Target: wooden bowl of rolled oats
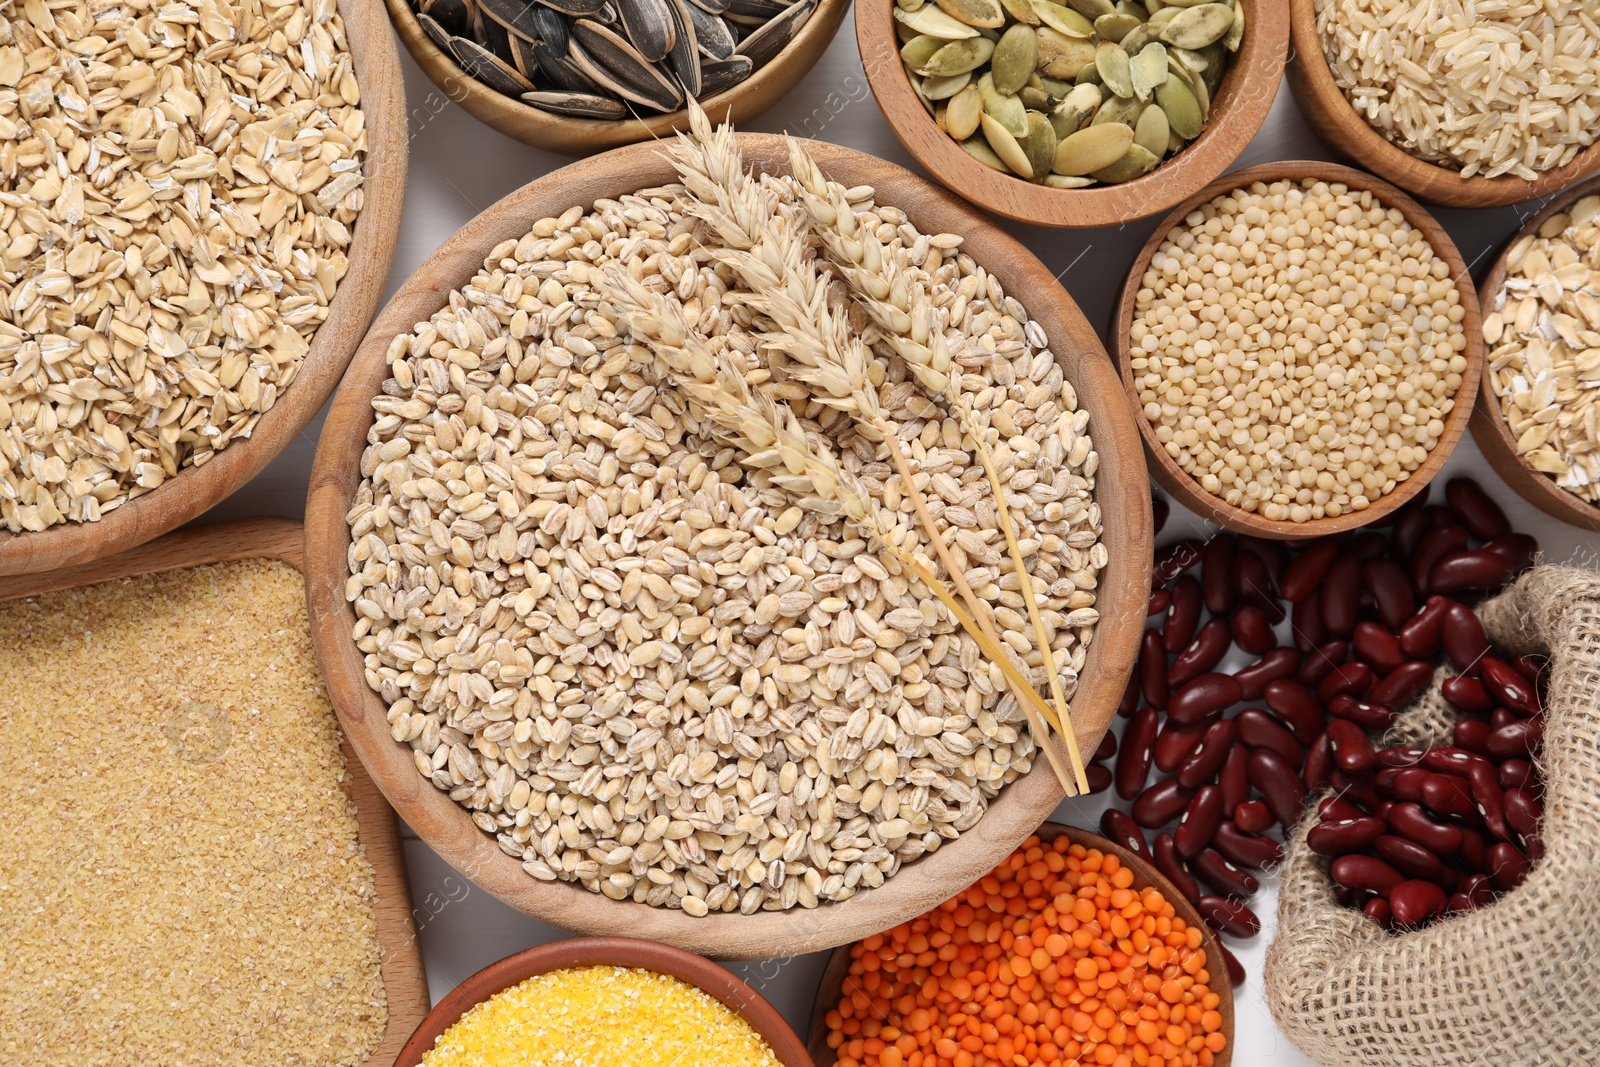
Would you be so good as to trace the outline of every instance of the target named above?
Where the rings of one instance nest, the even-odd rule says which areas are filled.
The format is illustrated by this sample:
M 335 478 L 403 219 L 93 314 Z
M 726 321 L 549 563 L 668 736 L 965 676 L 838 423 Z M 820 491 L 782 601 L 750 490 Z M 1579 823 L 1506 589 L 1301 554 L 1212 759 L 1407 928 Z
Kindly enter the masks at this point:
M 145 542 L 199 515 L 251 479 L 302 430 L 336 385 L 378 305 L 397 239 L 407 166 L 404 99 L 394 42 L 382 6 L 372 0 L 296 0 L 283 6 L 167 7 L 145 0 L 109 8 L 75 1 L 0 14 L 0 210 L 0 281 L 6 313 L 0 328 L 0 442 L 6 481 L 0 487 L 0 574 L 34 573 L 94 560 Z M 88 74 L 69 80 L 66 60 L 44 60 L 52 49 L 78 57 Z M 93 116 L 94 137 L 83 136 L 85 111 Z
M 421 267 L 375 322 L 328 414 L 308 500 L 309 587 L 318 650 L 336 707 L 360 756 L 409 825 L 456 868 L 509 904 L 567 930 L 643 936 L 720 958 L 790 955 L 845 943 L 920 913 L 983 875 L 1053 811 L 1063 791 L 1036 747 L 1012 673 L 1045 692 L 1044 660 L 1056 664 L 1078 749 L 1092 752 L 1124 691 L 1143 624 L 1151 554 L 1151 494 L 1132 413 L 1095 334 L 1046 268 L 994 223 L 920 177 L 847 148 L 775 137 L 702 132 L 669 151 L 638 145 L 580 162 L 531 183 L 481 214 Z M 940 608 L 945 569 L 922 551 L 916 510 L 953 535 L 946 549 L 1008 649 L 1005 667 L 985 657 L 980 624 L 953 598 Z M 982 457 L 994 466 L 1025 567 L 1013 570 Z

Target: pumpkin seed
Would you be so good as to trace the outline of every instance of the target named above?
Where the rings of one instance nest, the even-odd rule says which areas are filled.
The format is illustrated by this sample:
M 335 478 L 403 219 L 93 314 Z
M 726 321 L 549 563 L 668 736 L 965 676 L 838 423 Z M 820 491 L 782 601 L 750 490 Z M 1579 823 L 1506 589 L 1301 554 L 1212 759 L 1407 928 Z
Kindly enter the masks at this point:
M 904 64 L 918 73 L 924 73 L 927 63 L 934 54 L 951 42 L 944 39 L 926 35 L 919 35 L 901 46 L 900 55 Z
M 1169 59 L 1175 59 L 1191 72 L 1197 74 L 1203 73 L 1209 62 L 1203 52 L 1173 47 L 1168 49 Z
M 1086 40 L 1093 38 L 1095 32 L 1092 22 L 1077 11 L 1048 0 L 1033 0 L 1034 10 L 1044 24 L 1051 27 L 1068 36 Z
M 626 118 L 628 114 L 626 106 L 614 98 L 567 90 L 542 90 L 520 94 L 523 101 L 543 110 L 558 114 L 584 118 L 618 120 Z
M 952 40 L 957 40 L 980 36 L 978 29 L 959 21 L 937 7 L 924 6 L 918 10 L 909 12 L 897 8 L 893 14 L 896 21 L 921 34 Z
M 1135 97 L 1142 101 L 1148 101 L 1154 89 L 1168 79 L 1168 61 L 1165 47 L 1159 43 L 1150 43 L 1130 60 L 1131 79 Z
M 921 8 L 926 0 L 896 0 L 897 5 L 900 9 L 908 11 L 915 11 Z
M 1224 47 L 1230 52 L 1237 51 L 1241 44 L 1245 28 L 1245 15 L 1242 5 L 1234 4 L 1233 20 L 1223 39 Z
M 1103 82 L 1096 66 L 1090 61 L 1079 73 L 1075 81 L 1075 85 L 1092 84 L 1098 86 L 1103 86 Z
M 1036 71 L 1029 81 L 1030 85 L 1042 90 L 1058 101 L 1064 98 L 1073 89 L 1074 85 L 1071 81 L 1057 79 L 1042 75 Z
M 986 111 L 981 120 L 981 127 L 988 144 L 1003 163 L 1013 172 L 1025 178 L 1031 179 L 1034 173 L 1027 154 L 1023 149 L 1012 131 Z
M 1075 79 L 1086 66 L 1092 66 L 1095 58 L 1095 45 L 1090 41 L 1071 37 L 1049 26 L 1040 26 L 1036 31 L 1038 47 L 1037 69 L 1046 76 L 1061 79 Z
M 1008 168 L 987 142 L 982 135 L 975 135 L 961 142 L 961 147 L 972 157 L 990 168 L 1003 173 L 1009 173 Z
M 1132 126 L 1144 107 L 1135 97 L 1121 97 L 1111 96 L 1098 110 L 1091 121 L 1091 125 L 1099 125 L 1107 123 L 1120 123 Z
M 1152 13 L 1147 25 L 1154 27 L 1159 27 L 1163 26 L 1177 16 L 1183 9 L 1172 7 L 1167 7 Z
M 1131 30 L 1118 41 L 1119 45 L 1131 55 L 1136 54 L 1150 43 L 1159 40 L 1158 32 L 1160 28 L 1147 22 L 1142 22 Z
M 1093 172 L 1093 177 L 1100 181 L 1110 184 L 1122 183 L 1144 175 L 1156 166 L 1160 160 L 1160 156 L 1150 152 L 1142 146 L 1135 143 L 1130 145 L 1126 154 L 1109 166 Z
M 1186 69 L 1181 63 L 1169 65 L 1169 76 L 1182 79 L 1195 98 L 1200 110 L 1203 121 L 1208 118 L 1211 104 L 1211 99 L 1205 79 L 1202 75 L 1194 73 Z
M 1111 42 L 1101 42 L 1097 47 L 1095 55 L 1095 63 L 1104 85 L 1120 97 L 1134 97 L 1134 92 L 1132 80 L 1130 59 L 1120 46 Z
M 983 110 L 983 98 L 976 85 L 970 84 L 950 98 L 946 113 L 946 128 L 948 133 L 958 141 L 964 141 L 973 135 L 979 127 Z
M 1144 22 L 1129 15 L 1114 12 L 1098 17 L 1094 23 L 1095 32 L 1102 40 L 1121 42 Z
M 1026 85 L 1016 94 L 1029 111 L 1037 111 L 1048 114 L 1059 101 L 1048 93 L 1031 85 Z
M 1028 116 L 1028 129 L 1020 144 L 1028 160 L 1032 174 L 1037 181 L 1050 171 L 1058 143 L 1056 135 L 1049 119 L 1038 111 L 1029 111 Z
M 1143 147 L 1158 156 L 1164 155 L 1168 148 L 1171 134 L 1170 125 L 1165 113 L 1158 104 L 1153 103 L 1146 106 L 1139 116 L 1134 128 L 1134 143 Z
M 1103 94 L 1098 85 L 1083 85 L 1073 89 L 1050 115 L 1052 126 L 1059 140 L 1077 132 L 1102 104 Z
M 1220 3 L 1205 3 L 1182 9 L 1165 24 L 1161 32 L 1162 41 L 1181 47 L 1193 49 L 1202 48 L 1222 39 L 1230 30 L 1234 22 L 1234 9 L 1228 5 Z
M 1105 15 L 1116 11 L 1113 0 L 1067 0 L 1067 4 L 1092 22 Z
M 990 61 L 996 46 L 985 38 L 980 37 L 953 41 L 941 42 L 941 47 L 921 65 L 914 68 L 917 72 L 926 76 L 943 77 L 970 72 Z
M 1203 127 L 1204 116 L 1194 94 L 1185 80 L 1178 78 L 1170 78 L 1155 90 L 1155 99 L 1165 113 L 1173 132 L 1188 141 L 1198 137 Z
M 1126 155 L 1133 142 L 1134 130 L 1121 122 L 1087 127 L 1061 140 L 1057 148 L 1052 168 L 1055 173 L 1074 176 L 1087 175 L 1110 166 Z
M 936 115 L 936 109 L 933 101 L 928 98 L 922 88 L 923 79 L 919 76 L 914 74 L 908 74 L 908 81 L 915 95 L 926 111 L 931 115 Z
M 903 43 L 909 42 L 918 36 L 923 36 L 913 28 L 897 20 L 895 23 L 895 28 L 898 39 Z
M 1044 177 L 1043 184 L 1048 187 L 1060 189 L 1077 189 L 1087 187 L 1095 184 L 1095 180 L 1091 177 L 1081 176 L 1070 176 L 1051 173 Z
M 998 44 L 992 46 L 991 71 L 993 84 L 997 91 L 1005 93 L 1016 93 L 1026 84 L 1029 77 L 1035 70 L 1038 51 L 1038 39 L 1034 29 L 1023 25 L 1014 25 L 1004 33 Z
M 978 88 L 983 98 L 983 112 L 992 117 L 1016 137 L 1026 133 L 1027 124 L 1026 109 L 1017 96 L 999 92 L 994 85 L 992 73 L 985 73 L 979 79 Z M 991 138 L 991 146 L 1000 152 L 999 146 L 994 146 Z
M 922 87 L 924 95 L 931 100 L 939 101 L 948 99 L 970 84 L 971 80 L 971 71 L 948 76 L 924 78 Z
M 1169 6 L 1158 0 L 1144 0 L 1143 6 L 1148 16 L 1152 18 L 1162 10 Z M 1126 0 L 1118 0 L 1119 4 Z
M 938 7 L 957 21 L 973 27 L 997 28 L 1003 26 L 1005 21 L 1005 12 L 996 0 L 936 0 Z
M 1012 18 L 1025 25 L 1035 26 L 1039 25 L 1039 19 L 1033 10 L 1031 0 L 999 0 Z

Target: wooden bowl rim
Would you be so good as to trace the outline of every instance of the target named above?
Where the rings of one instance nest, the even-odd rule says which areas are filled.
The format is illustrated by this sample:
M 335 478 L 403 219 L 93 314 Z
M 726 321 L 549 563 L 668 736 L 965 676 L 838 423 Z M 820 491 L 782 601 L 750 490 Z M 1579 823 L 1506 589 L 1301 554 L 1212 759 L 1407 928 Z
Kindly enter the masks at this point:
M 880 887 L 816 908 L 692 918 L 677 910 L 614 901 L 569 882 L 538 883 L 471 822 L 467 812 L 417 774 L 409 747 L 393 742 L 383 701 L 366 686 L 361 654 L 350 637 L 355 615 L 344 597 L 349 533 L 345 517 L 359 477 L 359 458 L 373 415 L 370 400 L 386 377 L 388 342 L 442 305 L 450 288 L 470 279 L 493 244 L 523 235 L 540 217 L 667 180 L 674 172 L 652 145 L 636 145 L 568 166 L 507 196 L 458 233 L 419 268 L 378 317 L 329 409 L 312 474 L 307 507 L 309 592 L 316 645 L 335 708 L 373 777 L 402 816 L 446 861 L 498 898 L 553 925 L 583 933 L 605 934 L 621 929 L 720 958 L 750 958 L 812 951 L 859 938 L 921 912 L 984 874 L 1042 821 L 1062 798 L 1060 788 L 1044 759 L 995 797 L 980 823 Z M 853 150 L 821 143 L 808 143 L 821 168 L 850 185 L 868 181 L 928 232 L 962 232 L 968 253 L 988 265 L 1012 293 L 1029 294 L 1032 318 L 1047 330 L 1055 356 L 1088 412 L 1100 460 L 1095 492 L 1110 558 L 1099 582 L 1101 615 L 1073 703 L 1080 748 L 1091 752 L 1108 726 L 1130 675 L 1143 625 L 1152 552 L 1152 503 L 1131 409 L 1096 333 L 1042 264 L 992 220 L 916 175 Z M 787 142 L 773 135 L 740 134 L 744 158 L 773 173 L 787 172 Z
M 1124 847 L 1092 831 L 1069 824 L 1047 821 L 1036 832 L 1047 844 L 1060 836 L 1066 836 L 1075 844 L 1117 855 L 1120 861 L 1135 872 L 1136 886 L 1154 886 L 1171 903 L 1180 918 L 1203 932 L 1212 989 L 1222 1001 L 1217 1008 L 1223 1019 L 1222 1031 L 1228 1043 L 1213 1067 L 1230 1067 L 1235 1045 L 1235 1010 L 1232 986 L 1224 959 L 1220 958 L 1221 943 L 1216 933 L 1201 918 L 1196 907 L 1153 864 Z M 838 947 L 831 953 L 815 994 L 807 1031 L 807 1049 L 817 1067 L 834 1063 L 832 1051 L 825 1046 L 828 1029 L 824 1016 L 837 1005 L 847 970 L 853 942 Z M 829 985 L 838 985 L 827 997 Z
M 1503 206 L 1555 193 L 1600 171 L 1600 139 L 1563 166 L 1544 172 L 1534 181 L 1507 175 L 1491 178 L 1476 175 L 1463 178 L 1458 171 L 1422 160 L 1391 143 L 1357 112 L 1334 81 L 1316 26 L 1315 0 L 1289 0 L 1293 58 L 1289 66 L 1291 89 L 1318 136 L 1333 151 L 1431 203 L 1462 208 Z
M 0 575 L 45 572 L 106 557 L 160 536 L 205 512 L 253 478 L 302 431 L 337 385 L 381 299 L 398 240 L 406 181 L 408 142 L 404 96 L 397 51 L 375 0 L 338 0 L 362 97 L 369 142 L 363 168 L 366 198 L 347 252 L 348 270 L 339 283 L 326 320 L 317 329 L 296 378 L 258 422 L 249 437 L 235 440 L 201 466 L 189 466 L 150 492 L 129 500 L 92 523 L 66 522 L 38 532 L 11 533 L 0 529 Z
M 477 81 L 427 35 L 406 0 L 383 0 L 398 36 L 423 72 L 450 100 L 502 134 L 546 150 L 573 156 L 584 156 L 615 147 L 659 138 L 687 125 L 687 110 L 614 121 L 555 115 L 516 100 Z M 746 121 L 761 113 L 809 71 L 836 34 L 851 0 L 819 0 L 817 10 L 784 49 L 741 83 L 700 101 L 706 113 L 716 119 L 730 112 L 736 122 Z M 765 94 L 770 86 L 775 99 L 752 107 L 740 105 Z
M 1261 127 L 1278 93 L 1289 52 L 1288 22 L 1281 0 L 1241 0 L 1247 11 L 1246 33 L 1214 100 L 1211 114 L 1199 137 L 1147 175 L 1122 184 L 1074 190 L 1053 189 L 993 170 L 971 157 L 934 123 L 912 90 L 898 52 L 892 16 L 894 0 L 858 0 L 855 17 L 858 50 L 869 84 L 894 135 L 931 176 L 955 193 L 988 211 L 1022 222 L 1054 228 L 1086 228 L 1120 224 L 1155 215 L 1207 184 L 1235 161 Z M 908 135 L 907 124 L 920 125 L 922 136 Z
M 1285 540 L 1324 536 L 1376 523 L 1424 489 L 1442 469 L 1467 428 L 1483 366 L 1483 341 L 1480 311 L 1468 268 L 1447 232 L 1416 200 L 1381 178 L 1340 164 L 1309 160 L 1285 160 L 1263 164 L 1222 176 L 1170 212 L 1158 225 L 1139 252 L 1119 294 L 1112 324 L 1112 343 L 1124 387 L 1133 406 L 1147 455 L 1153 457 L 1155 480 L 1194 512 L 1235 532 Z M 1309 179 L 1343 184 L 1354 190 L 1370 192 L 1388 207 L 1398 208 L 1410 224 L 1426 236 L 1435 254 L 1447 262 L 1464 310 L 1465 358 L 1468 363 L 1441 438 L 1422 465 L 1392 491 L 1361 510 L 1301 523 L 1269 520 L 1226 503 L 1206 491 L 1163 450 L 1139 403 L 1131 366 L 1130 335 L 1138 290 L 1152 258 L 1171 231 L 1195 208 L 1252 183 Z
M 1573 525 L 1600 532 L 1600 508 L 1559 487 L 1550 477 L 1529 467 L 1518 452 L 1492 382 L 1485 380 L 1480 387 L 1471 427 L 1473 435 L 1485 457 L 1508 485 L 1524 499 L 1546 513 Z M 1505 279 L 1507 254 L 1524 236 L 1536 232 L 1547 219 L 1570 208 L 1586 196 L 1600 195 L 1600 176 L 1562 193 L 1531 218 L 1501 246 L 1479 289 L 1479 302 L 1484 314 L 1489 314 Z M 1486 376 L 1489 346 L 1485 343 L 1485 372 Z
M 585 937 L 543 943 L 505 957 L 466 978 L 432 1008 L 398 1054 L 394 1067 L 417 1067 L 439 1037 L 472 1008 L 524 980 L 561 969 L 612 966 L 643 969 L 674 977 L 707 993 L 743 1019 L 764 1039 L 784 1067 L 813 1067 L 802 1042 L 776 1009 L 752 987 L 731 972 L 700 956 L 658 942 L 625 937 Z

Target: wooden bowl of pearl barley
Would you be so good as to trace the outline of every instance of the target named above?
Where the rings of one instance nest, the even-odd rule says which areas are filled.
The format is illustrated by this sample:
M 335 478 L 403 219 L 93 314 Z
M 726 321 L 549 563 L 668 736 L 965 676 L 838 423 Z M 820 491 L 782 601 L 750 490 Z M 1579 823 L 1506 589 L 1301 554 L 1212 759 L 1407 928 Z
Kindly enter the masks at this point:
M 1191 510 L 1235 532 L 1277 539 L 1311 538 L 1379 522 L 1420 491 L 1441 469 L 1468 426 L 1482 370 L 1484 349 L 1477 296 L 1466 265 L 1446 232 L 1417 202 L 1393 186 L 1360 170 L 1315 160 L 1268 163 L 1221 177 L 1169 213 L 1140 251 L 1121 292 L 1111 327 L 1112 347 L 1158 483 Z

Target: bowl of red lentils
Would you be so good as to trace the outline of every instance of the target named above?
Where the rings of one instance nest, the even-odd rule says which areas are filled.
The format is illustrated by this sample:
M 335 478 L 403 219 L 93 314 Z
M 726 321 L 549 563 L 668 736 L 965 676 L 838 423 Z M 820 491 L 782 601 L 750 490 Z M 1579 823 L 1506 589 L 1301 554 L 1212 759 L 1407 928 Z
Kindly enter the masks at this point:
M 801 1041 L 773 1006 L 734 974 L 700 956 L 656 942 L 629 938 L 576 938 L 532 947 L 494 963 L 463 981 L 433 1008 L 401 1051 L 394 1067 L 549 1067 L 559 1064 L 611 1067 L 693 1064 L 697 1067 L 811 1067 L 812 1062 Z
M 1226 1067 L 1231 1063 L 1234 1017 L 1228 956 L 1193 905 L 1147 861 L 1104 837 L 1073 827 L 1048 822 L 996 868 L 972 886 L 910 922 L 836 950 L 825 970 L 813 1009 L 808 1046 L 816 1067 L 978 1067 L 989 1064 Z

